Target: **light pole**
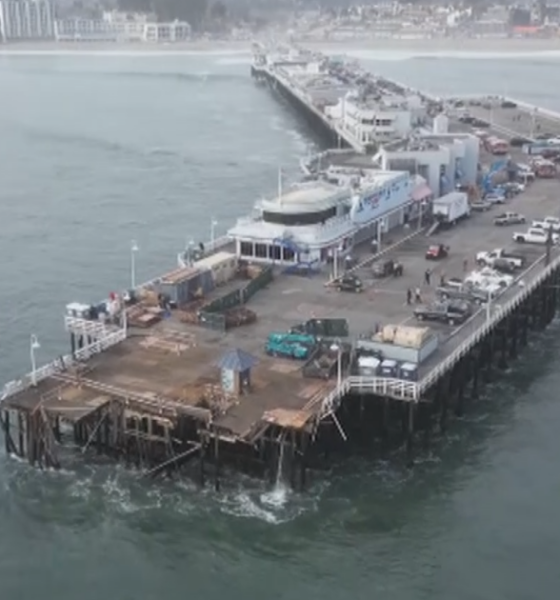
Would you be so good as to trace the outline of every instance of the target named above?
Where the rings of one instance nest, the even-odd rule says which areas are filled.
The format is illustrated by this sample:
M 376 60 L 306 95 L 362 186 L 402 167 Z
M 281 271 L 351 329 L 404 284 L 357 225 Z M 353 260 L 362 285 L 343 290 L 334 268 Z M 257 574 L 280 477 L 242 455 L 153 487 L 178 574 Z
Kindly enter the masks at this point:
M 35 351 L 40 348 L 40 344 L 36 335 L 32 334 L 30 337 L 30 356 L 32 369 L 31 376 L 33 386 L 37 385 L 36 384 L 36 368 Z
M 215 240 L 215 228 L 218 224 L 218 222 L 213 216 L 211 220 L 211 224 L 210 235 L 211 233 L 210 239 L 212 248 Z
M 342 383 L 342 345 L 341 340 L 337 338 L 330 347 L 331 350 L 337 352 L 337 388 L 340 388 Z
M 136 257 L 135 259 L 136 253 L 140 250 L 136 242 L 137 241 L 132 240 L 131 245 L 131 288 L 133 291 L 136 287 Z

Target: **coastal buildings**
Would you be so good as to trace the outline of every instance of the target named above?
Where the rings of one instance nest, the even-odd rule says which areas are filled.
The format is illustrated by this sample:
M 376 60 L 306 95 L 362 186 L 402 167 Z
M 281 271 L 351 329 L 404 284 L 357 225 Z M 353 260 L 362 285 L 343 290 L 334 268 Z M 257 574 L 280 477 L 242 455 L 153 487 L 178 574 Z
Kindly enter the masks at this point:
M 100 19 L 93 19 L 76 16 L 56 19 L 52 3 L 45 0 L 0 0 L 0 41 L 7 42 L 49 40 L 83 42 L 155 42 L 170 43 L 184 41 L 190 38 L 191 28 L 188 23 L 176 20 L 172 22 L 164 23 L 157 22 L 154 16 L 143 14 L 132 14 L 115 11 L 105 11 Z
M 55 40 L 60 41 L 91 42 L 162 42 L 169 43 L 183 41 L 189 39 L 192 30 L 188 23 L 176 20 L 168 23 L 159 23 L 149 16 L 141 14 L 130 15 L 113 11 L 106 11 L 101 19 L 68 18 L 55 21 Z
M 54 27 L 53 8 L 52 3 L 44 0 L 0 0 L 0 42 L 34 40 L 49 40 L 54 38 Z

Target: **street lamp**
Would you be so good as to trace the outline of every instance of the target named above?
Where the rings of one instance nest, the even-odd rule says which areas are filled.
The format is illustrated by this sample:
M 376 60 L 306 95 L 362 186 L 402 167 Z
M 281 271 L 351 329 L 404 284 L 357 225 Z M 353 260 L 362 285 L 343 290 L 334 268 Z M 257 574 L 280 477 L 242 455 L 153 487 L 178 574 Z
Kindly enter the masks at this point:
M 33 386 L 37 385 L 36 384 L 36 368 L 35 351 L 40 349 L 40 344 L 36 335 L 32 334 L 30 337 L 30 356 L 32 369 L 31 376 Z
M 218 222 L 213 216 L 211 220 L 211 225 L 210 234 L 211 234 L 210 238 L 211 246 L 213 246 L 215 239 L 215 228 L 218 224 Z
M 337 388 L 340 388 L 342 383 L 342 345 L 341 340 L 337 338 L 330 347 L 331 351 L 337 352 Z
M 136 241 L 132 240 L 131 245 L 131 288 L 133 291 L 136 287 L 136 261 L 135 256 L 139 249 L 138 245 L 137 245 Z

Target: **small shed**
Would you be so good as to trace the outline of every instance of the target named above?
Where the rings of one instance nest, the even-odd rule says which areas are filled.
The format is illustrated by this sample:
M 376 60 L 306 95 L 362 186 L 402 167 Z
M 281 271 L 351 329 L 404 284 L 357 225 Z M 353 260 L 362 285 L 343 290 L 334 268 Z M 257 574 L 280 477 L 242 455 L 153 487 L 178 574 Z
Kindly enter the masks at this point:
M 242 394 L 250 390 L 251 378 L 251 369 L 257 364 L 258 360 L 247 352 L 237 348 L 227 351 L 220 359 L 217 364 L 221 371 L 221 384 L 224 392 L 236 395 Z
M 214 285 L 218 286 L 229 281 L 235 277 L 237 271 L 238 259 L 236 255 L 228 252 L 218 252 L 218 253 L 210 255 L 196 262 L 195 265 L 198 268 L 211 270 L 212 274 Z
M 208 269 L 204 269 L 188 267 L 184 267 L 173 271 L 164 275 L 155 285 L 156 291 L 166 296 L 172 302 L 179 306 L 183 306 L 196 299 L 203 297 L 213 289 L 213 281 L 211 273 Z

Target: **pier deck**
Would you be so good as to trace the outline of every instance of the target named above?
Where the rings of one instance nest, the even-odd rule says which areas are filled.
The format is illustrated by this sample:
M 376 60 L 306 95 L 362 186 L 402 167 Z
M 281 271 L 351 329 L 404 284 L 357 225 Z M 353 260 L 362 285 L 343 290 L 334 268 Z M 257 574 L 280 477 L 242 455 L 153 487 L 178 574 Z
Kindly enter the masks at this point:
M 62 382 L 55 377 L 42 380 L 37 388 L 29 389 L 7 399 L 8 407 L 34 410 L 40 403 L 47 410 L 64 414 L 86 412 L 113 392 L 121 397 L 145 397 L 147 409 L 150 402 L 166 406 L 172 414 L 196 412 L 204 396 L 210 405 L 214 400 L 215 425 L 232 436 L 245 440 L 257 422 L 271 417 L 273 410 L 287 410 L 283 418 L 298 418 L 305 424 L 320 410 L 321 400 L 335 388 L 336 382 L 303 378 L 300 368 L 301 363 L 271 358 L 263 354 L 265 339 L 271 331 L 286 331 L 292 326 L 311 318 L 339 317 L 348 319 L 351 339 L 373 329 L 378 324 L 413 324 L 412 307 L 406 305 L 406 289 L 420 287 L 424 301 L 431 301 L 442 272 L 446 277 L 463 276 L 463 261 L 467 258 L 472 269 L 477 251 L 499 247 L 512 248 L 512 228 L 495 227 L 492 222 L 496 210 L 474 214 L 466 222 L 428 238 L 423 231 L 386 254 L 403 262 L 404 274 L 401 278 L 373 279 L 371 272 L 371 255 L 362 254 L 367 263 L 355 269 L 366 286 L 363 294 L 338 292 L 326 285 L 328 273 L 309 278 L 279 273 L 270 285 L 252 298 L 247 306 L 258 314 L 257 323 L 229 331 L 226 335 L 182 323 L 174 316 L 146 331 L 133 331 L 127 340 L 89 359 L 81 383 Z M 223 399 L 218 392 L 220 377 L 216 364 L 222 354 L 230 348 L 241 348 L 259 359 L 253 374 L 253 392 L 235 399 Z M 527 191 L 511 200 L 506 209 L 524 213 L 528 220 L 558 213 L 558 180 L 537 180 Z M 483 308 L 463 325 L 453 328 L 443 325 L 429 325 L 440 337 L 439 350 L 422 366 L 421 376 L 425 375 L 462 343 L 487 317 Z M 522 245 L 515 248 L 527 257 L 525 272 L 519 275 L 526 285 L 540 272 L 543 263 L 544 247 Z M 437 263 L 427 261 L 423 254 L 432 243 L 442 243 L 450 247 L 450 256 Z M 495 309 L 521 291 L 515 284 L 497 300 Z M 431 286 L 423 285 L 424 272 L 429 267 L 433 270 Z M 51 391 L 62 385 L 65 393 L 54 395 Z M 560 255 L 555 247 L 552 257 Z

